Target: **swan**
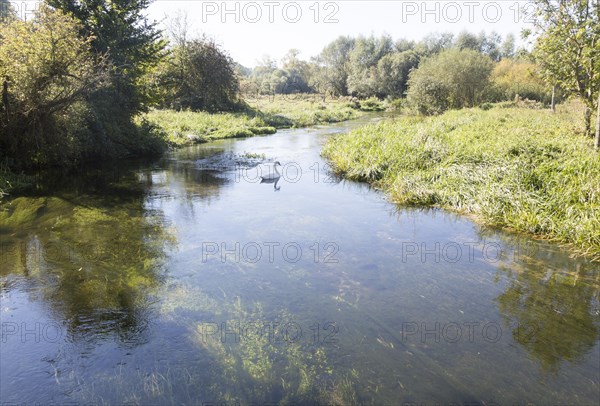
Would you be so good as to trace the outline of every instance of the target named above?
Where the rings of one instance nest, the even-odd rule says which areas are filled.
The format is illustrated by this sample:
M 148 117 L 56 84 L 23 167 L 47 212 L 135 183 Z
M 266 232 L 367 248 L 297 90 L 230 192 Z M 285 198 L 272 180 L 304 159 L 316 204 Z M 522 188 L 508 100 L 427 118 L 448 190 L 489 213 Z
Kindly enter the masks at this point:
M 268 171 L 270 172 L 265 175 L 261 175 L 261 183 L 272 183 L 278 180 L 281 176 L 277 168 L 277 166 L 281 166 L 281 162 L 277 161 L 273 164 L 273 171 Z

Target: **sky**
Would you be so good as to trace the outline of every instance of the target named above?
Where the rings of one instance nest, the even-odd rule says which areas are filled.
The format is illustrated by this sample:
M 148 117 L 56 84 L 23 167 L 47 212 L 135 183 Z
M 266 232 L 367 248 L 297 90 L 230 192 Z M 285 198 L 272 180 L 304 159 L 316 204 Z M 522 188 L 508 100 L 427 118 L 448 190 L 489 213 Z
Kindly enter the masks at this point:
M 301 50 L 299 57 L 306 60 L 316 55 L 329 43 L 341 35 L 381 35 L 387 33 L 394 39 L 404 38 L 418 40 L 433 32 L 451 32 L 457 34 L 465 30 L 476 33 L 495 31 L 503 36 L 513 32 L 519 40 L 521 30 L 529 26 L 534 5 L 529 1 L 510 0 L 490 1 L 456 1 L 356 0 L 326 1 L 306 0 L 288 1 L 284 0 L 248 1 L 156 0 L 149 8 L 150 19 L 163 20 L 167 16 L 174 16 L 181 12 L 186 13 L 192 36 L 207 34 L 212 37 L 238 62 L 247 67 L 253 67 L 265 55 L 280 61 L 290 48 Z
M 192 0 L 154 0 L 147 11 L 149 19 L 163 22 L 181 13 L 187 14 L 190 38 L 206 34 L 215 39 L 236 61 L 247 67 L 253 67 L 266 55 L 279 61 L 292 47 L 301 51 L 299 57 L 306 60 L 316 55 L 329 43 L 341 35 L 357 36 L 361 34 L 366 36 L 388 34 L 394 39 L 405 38 L 418 41 L 431 32 L 451 32 L 457 34 L 465 30 L 475 33 L 495 31 L 504 37 L 511 32 L 519 39 L 521 30 L 529 26 L 534 7 L 532 1 L 516 0 L 479 1 L 475 0 L 410 1 L 406 0 L 298 0 L 294 1 L 280 0 L 250 1 L 220 0 L 214 1 Z M 24 15 L 35 7 L 35 1 L 9 0 Z

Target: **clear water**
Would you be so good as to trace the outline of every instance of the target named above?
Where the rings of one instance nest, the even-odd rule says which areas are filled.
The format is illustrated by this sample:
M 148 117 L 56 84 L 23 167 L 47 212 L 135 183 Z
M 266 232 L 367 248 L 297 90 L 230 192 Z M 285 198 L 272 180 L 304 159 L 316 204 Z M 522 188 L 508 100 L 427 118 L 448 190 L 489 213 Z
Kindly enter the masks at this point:
M 327 138 L 371 119 L 314 129 L 281 131 L 275 135 L 210 143 L 177 151 L 159 162 L 104 168 L 39 181 L 43 186 L 34 195 L 3 204 L 0 214 L 1 351 L 0 403 L 38 404 L 241 404 L 273 402 L 300 404 L 447 404 L 451 402 L 479 404 L 600 404 L 600 275 L 598 264 L 570 257 L 568 251 L 551 244 L 480 227 L 467 218 L 437 210 L 418 210 L 395 207 L 366 185 L 333 178 L 318 153 Z M 256 163 L 276 160 L 282 164 L 278 183 L 259 183 L 257 173 L 268 174 L 270 166 Z

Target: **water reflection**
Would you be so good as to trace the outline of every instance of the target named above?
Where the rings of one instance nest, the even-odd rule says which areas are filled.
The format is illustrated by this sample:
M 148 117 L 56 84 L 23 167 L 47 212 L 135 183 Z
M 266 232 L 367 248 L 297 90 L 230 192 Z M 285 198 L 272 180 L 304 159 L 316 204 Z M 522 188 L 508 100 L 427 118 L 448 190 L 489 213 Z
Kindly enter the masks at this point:
M 32 300 L 42 300 L 49 305 L 55 318 L 64 322 L 67 331 L 72 340 L 98 338 L 115 334 L 124 342 L 133 342 L 147 323 L 145 310 L 152 294 L 163 281 L 165 272 L 163 264 L 167 251 L 176 244 L 168 222 L 160 212 L 145 209 L 145 186 L 134 171 L 120 173 L 118 177 L 96 178 L 95 184 L 86 180 L 74 187 L 74 178 L 67 179 L 67 192 L 54 182 L 53 191 L 44 197 L 19 197 L 3 205 L 0 215 L 0 227 L 3 282 L 21 277 Z
M 582 258 L 576 259 L 570 258 L 557 248 L 547 243 L 526 241 L 522 238 L 511 238 L 504 236 L 503 240 L 515 247 L 516 259 L 499 266 L 499 270 L 506 278 L 508 282 L 504 292 L 498 296 L 496 300 L 507 327 L 511 328 L 514 340 L 524 347 L 540 364 L 544 371 L 557 373 L 563 361 L 574 362 L 581 361 L 592 352 L 600 337 L 600 275 L 597 271 L 597 265 Z

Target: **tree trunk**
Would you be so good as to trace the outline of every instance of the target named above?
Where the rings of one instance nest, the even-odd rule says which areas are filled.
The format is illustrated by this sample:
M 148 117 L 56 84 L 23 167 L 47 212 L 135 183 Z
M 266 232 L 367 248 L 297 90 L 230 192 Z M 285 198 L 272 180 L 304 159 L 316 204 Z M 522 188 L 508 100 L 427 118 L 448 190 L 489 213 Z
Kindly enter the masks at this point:
M 591 120 L 592 110 L 590 106 L 586 105 L 584 114 L 584 118 L 585 130 L 584 132 L 585 136 L 591 136 Z
M 555 113 L 555 101 L 556 85 L 554 85 L 552 91 L 551 108 L 553 113 Z
M 599 88 L 598 103 L 598 108 L 596 122 L 595 142 L 594 145 L 597 152 L 600 148 L 600 90 Z
M 8 77 L 6 77 L 3 83 L 2 98 L 2 103 L 3 103 L 6 117 L 6 121 L 8 124 L 10 114 L 10 110 L 8 92 Z

